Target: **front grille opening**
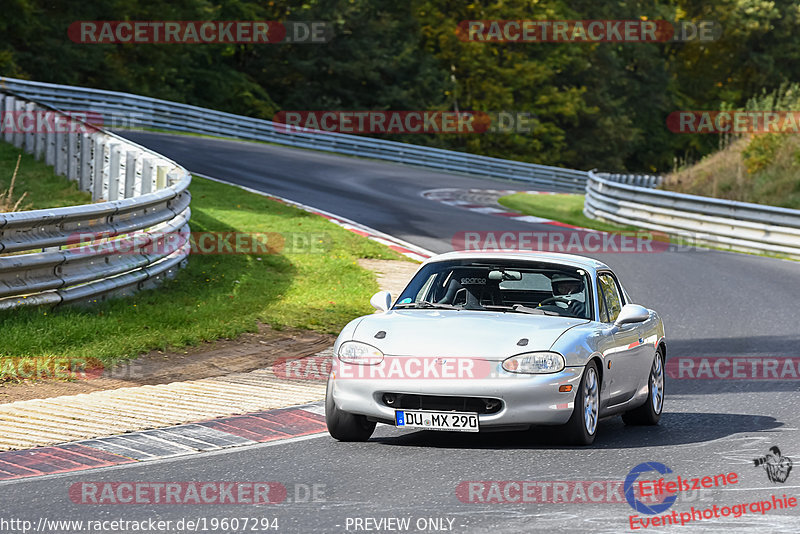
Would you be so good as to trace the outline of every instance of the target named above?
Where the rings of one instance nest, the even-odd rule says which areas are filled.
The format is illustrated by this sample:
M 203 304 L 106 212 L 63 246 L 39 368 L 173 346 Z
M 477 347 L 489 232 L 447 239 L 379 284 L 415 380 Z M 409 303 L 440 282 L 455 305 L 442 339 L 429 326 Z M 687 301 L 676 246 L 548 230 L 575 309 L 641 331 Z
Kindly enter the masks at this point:
M 492 414 L 500 412 L 504 404 L 501 399 L 494 398 L 422 395 L 387 392 L 381 395 L 381 400 L 384 406 L 399 409 L 474 412 L 480 414 Z

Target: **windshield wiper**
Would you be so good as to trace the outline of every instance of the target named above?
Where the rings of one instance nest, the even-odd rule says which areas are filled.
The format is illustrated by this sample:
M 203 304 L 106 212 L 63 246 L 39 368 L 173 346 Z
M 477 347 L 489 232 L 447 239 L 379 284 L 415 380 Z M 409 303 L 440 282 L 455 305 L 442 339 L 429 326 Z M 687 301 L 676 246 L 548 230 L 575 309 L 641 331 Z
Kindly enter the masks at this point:
M 435 303 L 428 301 L 423 300 L 416 303 L 409 303 L 399 304 L 395 305 L 395 308 L 399 308 L 428 309 L 443 309 L 458 310 L 462 310 L 462 308 L 454 305 L 441 303 Z
M 559 313 L 539 308 L 532 308 L 519 304 L 515 304 L 512 306 L 486 305 L 482 306 L 486 309 L 495 309 L 499 310 L 536 315 L 561 316 Z

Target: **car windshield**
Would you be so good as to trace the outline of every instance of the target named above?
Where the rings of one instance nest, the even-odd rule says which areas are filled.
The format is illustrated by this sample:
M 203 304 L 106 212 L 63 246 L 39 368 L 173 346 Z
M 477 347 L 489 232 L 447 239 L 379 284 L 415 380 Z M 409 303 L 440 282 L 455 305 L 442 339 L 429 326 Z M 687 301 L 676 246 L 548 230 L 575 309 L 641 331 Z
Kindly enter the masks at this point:
M 394 309 L 422 308 L 429 309 L 452 309 L 470 311 L 497 311 L 573 317 L 585 319 L 591 319 L 591 297 L 589 276 L 584 270 L 568 266 L 527 262 L 471 260 L 454 260 L 431 263 L 422 268 L 413 278 L 397 300 Z

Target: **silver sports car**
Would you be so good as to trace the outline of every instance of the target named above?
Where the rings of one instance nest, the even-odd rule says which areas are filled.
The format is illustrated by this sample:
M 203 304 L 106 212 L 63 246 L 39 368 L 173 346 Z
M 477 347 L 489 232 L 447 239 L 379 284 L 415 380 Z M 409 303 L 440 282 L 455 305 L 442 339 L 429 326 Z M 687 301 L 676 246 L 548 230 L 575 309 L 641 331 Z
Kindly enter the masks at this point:
M 335 343 L 333 363 L 327 386 L 326 417 L 329 434 L 341 441 L 367 441 L 379 422 L 403 428 L 471 432 L 527 428 L 533 425 L 562 425 L 567 442 L 586 446 L 594 441 L 599 418 L 621 413 L 626 424 L 657 425 L 663 408 L 666 347 L 663 323 L 656 312 L 634 304 L 609 266 L 590 258 L 564 254 L 498 251 L 494 252 L 453 252 L 434 257 L 422 265 L 392 307 L 389 292 L 378 292 L 370 302 L 381 312 L 355 319 L 344 328 Z

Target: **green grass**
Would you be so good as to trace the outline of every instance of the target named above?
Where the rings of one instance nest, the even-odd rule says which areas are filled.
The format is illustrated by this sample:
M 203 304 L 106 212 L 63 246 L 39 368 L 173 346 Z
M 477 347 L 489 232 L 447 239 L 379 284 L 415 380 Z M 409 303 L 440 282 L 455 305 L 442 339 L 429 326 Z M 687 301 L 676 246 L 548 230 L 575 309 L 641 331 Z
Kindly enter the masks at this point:
M 513 210 L 527 215 L 531 215 L 581 227 L 611 232 L 626 231 L 637 231 L 634 227 L 618 225 L 594 220 L 587 217 L 583 214 L 584 200 L 584 195 L 576 194 L 539 194 L 517 193 L 502 197 L 498 200 L 500 204 Z
M 68 361 L 74 367 L 99 364 L 108 365 L 153 349 L 168 350 L 256 330 L 259 321 L 277 328 L 294 327 L 335 334 L 352 318 L 370 312 L 369 298 L 378 288 L 374 275 L 356 264 L 358 258 L 404 259 L 400 255 L 383 246 L 338 227 L 323 218 L 234 187 L 195 177 L 190 189 L 193 194 L 191 232 L 295 232 L 324 234 L 325 253 L 281 253 L 257 255 L 191 255 L 188 267 L 160 288 L 87 308 L 25 309 L 0 313 L 0 328 L 3 340 L 0 350 L 0 379 L 15 379 L 15 359 L 30 360 L 45 368 L 49 362 Z
M 17 210 L 49 208 L 91 203 L 91 194 L 79 191 L 77 182 L 72 182 L 61 176 L 55 175 L 53 169 L 42 162 L 35 160 L 33 156 L 7 143 L 0 142 L 0 192 L 6 191 L 9 187 L 19 153 L 22 154 L 14 190 L 13 201 L 17 201 L 24 193 L 28 193 Z

